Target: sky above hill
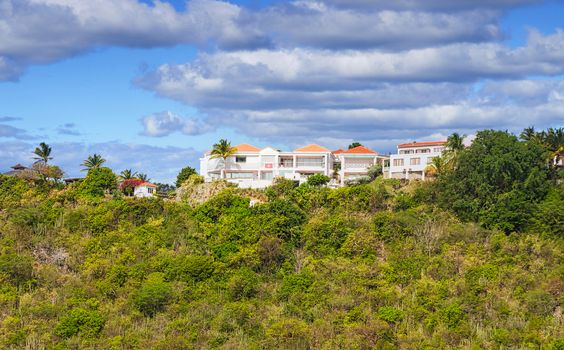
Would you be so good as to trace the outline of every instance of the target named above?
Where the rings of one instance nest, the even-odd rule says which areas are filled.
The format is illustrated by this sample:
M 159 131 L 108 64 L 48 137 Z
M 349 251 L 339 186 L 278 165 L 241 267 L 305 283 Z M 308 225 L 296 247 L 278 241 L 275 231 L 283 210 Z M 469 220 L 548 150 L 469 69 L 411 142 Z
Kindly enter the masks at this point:
M 330 148 L 344 147 L 356 140 L 382 153 L 393 152 L 396 144 L 408 141 L 443 139 L 454 131 L 469 135 L 486 128 L 506 129 L 516 133 L 533 124 L 537 129 L 564 126 L 564 1 L 508 0 L 314 0 L 280 1 L 253 0 L 235 1 L 195 0 L 189 1 L 107 0 L 0 0 L 0 173 L 16 163 L 31 164 L 31 152 L 41 140 L 53 146 L 54 164 L 60 165 L 68 176 L 80 176 L 80 162 L 92 153 L 101 153 L 116 172 L 128 168 L 147 173 L 155 181 L 172 181 L 184 165 L 196 166 L 199 155 L 222 137 L 235 144 L 243 142 L 289 149 L 308 143 L 319 143 Z

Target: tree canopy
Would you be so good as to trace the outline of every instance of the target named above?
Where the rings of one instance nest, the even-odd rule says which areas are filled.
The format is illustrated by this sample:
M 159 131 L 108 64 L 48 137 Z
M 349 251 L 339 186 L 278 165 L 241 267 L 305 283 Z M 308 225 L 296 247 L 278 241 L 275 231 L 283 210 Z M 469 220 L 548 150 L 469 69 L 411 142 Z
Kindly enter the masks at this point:
M 182 168 L 178 175 L 176 179 L 176 184 L 175 182 L 177 188 L 181 186 L 183 182 L 187 180 L 192 175 L 197 174 L 196 170 L 189 166 L 185 166 L 187 167 Z

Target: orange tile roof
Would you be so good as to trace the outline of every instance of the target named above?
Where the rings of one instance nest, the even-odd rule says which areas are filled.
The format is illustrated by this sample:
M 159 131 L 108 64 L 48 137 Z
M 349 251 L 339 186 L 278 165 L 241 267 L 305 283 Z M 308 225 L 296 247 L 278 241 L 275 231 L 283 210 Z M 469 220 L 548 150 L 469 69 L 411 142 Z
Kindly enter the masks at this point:
M 240 144 L 234 147 L 237 149 L 237 152 L 259 152 L 260 150 L 260 149 L 252 145 L 248 144 Z
M 147 182 L 143 182 L 138 185 L 137 186 L 153 187 L 155 187 L 156 189 L 157 186 L 151 183 Z
M 342 153 L 347 154 L 378 154 L 378 153 L 361 145 L 345 151 Z
M 294 152 L 314 153 L 331 153 L 331 151 L 326 148 L 315 144 L 311 144 L 294 150 Z
M 443 145 L 446 144 L 447 141 L 425 141 L 419 142 L 413 141 L 415 142 L 400 144 L 397 146 L 398 148 L 415 147 L 419 147 L 439 145 Z
M 343 149 L 339 149 L 331 152 L 334 154 L 340 154 L 344 152 L 344 151 Z
M 316 144 L 312 144 L 296 149 L 295 152 L 314 153 L 330 153 L 332 152 L 328 149 L 324 147 L 320 146 Z

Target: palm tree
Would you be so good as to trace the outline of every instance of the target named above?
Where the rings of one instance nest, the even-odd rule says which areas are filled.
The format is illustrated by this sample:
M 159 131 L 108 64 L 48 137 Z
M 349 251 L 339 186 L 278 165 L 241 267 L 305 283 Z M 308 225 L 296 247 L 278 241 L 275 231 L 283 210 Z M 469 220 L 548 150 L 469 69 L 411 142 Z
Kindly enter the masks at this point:
M 564 155 L 564 128 L 560 128 L 556 129 L 550 128 L 546 131 L 545 138 L 545 143 L 550 153 L 551 160 L 553 160 L 554 164 L 558 164 L 560 160 Z
M 120 174 L 121 178 L 124 180 L 132 179 L 136 177 L 137 175 L 137 173 L 133 171 L 131 170 L 133 169 L 124 169 Z
M 92 154 L 94 155 L 88 156 L 88 157 L 81 165 L 85 167 L 86 168 L 81 170 L 83 171 L 87 171 L 94 168 L 100 168 L 106 161 L 102 156 L 97 154 Z
M 443 157 L 439 156 L 432 159 L 432 163 L 427 166 L 425 170 L 426 173 L 431 176 L 438 176 L 443 174 L 448 170 L 449 166 L 449 161 Z
M 445 169 L 441 169 L 443 173 L 447 168 L 451 170 L 456 168 L 460 152 L 464 150 L 464 139 L 467 135 L 461 135 L 455 132 L 447 138 L 447 142 L 445 146 L 445 150 L 442 157 L 438 162 L 444 162 L 440 165 Z M 440 175 L 440 170 L 436 172 Z
M 35 159 L 37 164 L 37 162 L 42 162 L 45 164 L 47 164 L 49 160 L 53 159 L 54 158 L 50 157 L 51 151 L 52 151 L 50 146 L 43 142 L 41 142 L 38 148 L 37 146 L 33 153 L 37 156 L 32 159 Z
M 144 182 L 149 182 L 150 180 L 150 179 L 147 174 L 143 173 L 138 173 L 136 176 L 136 178 Z
M 222 159 L 223 170 L 221 168 L 221 178 L 224 178 L 225 175 L 226 159 L 230 156 L 237 152 L 237 148 L 232 146 L 230 142 L 222 138 L 218 143 L 214 144 L 211 153 L 211 159 Z
M 537 141 L 538 136 L 533 126 L 529 127 L 528 127 L 523 130 L 520 135 L 521 140 L 526 141 L 524 142 Z
M 456 153 L 457 153 L 463 150 L 465 146 L 464 145 L 464 139 L 467 135 L 461 135 L 455 132 L 447 138 L 446 148 L 451 152 Z

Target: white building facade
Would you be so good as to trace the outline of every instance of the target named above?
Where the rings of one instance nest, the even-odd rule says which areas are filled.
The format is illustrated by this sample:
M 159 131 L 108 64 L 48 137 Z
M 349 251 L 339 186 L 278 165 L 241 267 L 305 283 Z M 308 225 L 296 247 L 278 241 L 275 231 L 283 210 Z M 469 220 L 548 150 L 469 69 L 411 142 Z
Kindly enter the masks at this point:
M 440 156 L 445 148 L 446 141 L 432 141 L 416 142 L 401 144 L 397 146 L 398 152 L 390 156 L 389 166 L 387 174 L 387 178 L 405 179 L 410 180 L 419 179 L 424 180 L 426 175 L 425 173 L 428 166 L 433 163 L 433 158 Z
M 211 157 L 211 153 L 207 152 L 200 160 L 200 173 L 207 182 L 222 178 L 237 185 L 242 188 L 264 188 L 270 186 L 274 178 L 282 177 L 304 183 L 310 175 L 321 174 L 331 177 L 333 173 L 334 158 L 331 151 L 319 145 L 309 145 L 290 152 L 285 152 L 269 147 L 261 149 L 248 144 L 236 145 L 237 152 L 226 159 Z
M 333 152 L 336 159 L 340 163 L 339 178 L 341 187 L 348 181 L 355 180 L 368 176 L 368 169 L 377 164 L 381 164 L 384 168 L 384 162 L 389 159 L 387 156 L 380 155 L 376 152 L 363 146 L 359 146 L 346 150 L 338 150 Z

